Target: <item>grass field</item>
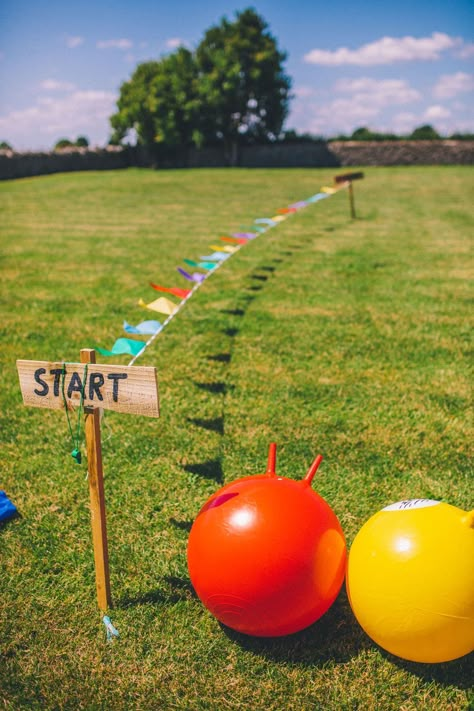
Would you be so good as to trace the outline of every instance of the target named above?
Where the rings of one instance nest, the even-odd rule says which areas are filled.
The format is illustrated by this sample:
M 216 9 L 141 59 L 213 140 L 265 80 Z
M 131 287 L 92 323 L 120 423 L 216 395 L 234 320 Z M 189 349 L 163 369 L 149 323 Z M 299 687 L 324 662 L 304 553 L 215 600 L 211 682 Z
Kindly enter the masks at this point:
M 472 169 L 460 167 L 365 169 L 365 180 L 355 184 L 357 220 L 350 220 L 346 191 L 306 208 L 240 251 L 210 278 L 137 363 L 158 368 L 161 403 L 160 420 L 106 413 L 102 427 L 114 621 L 122 637 L 109 645 L 96 605 L 86 466 L 76 466 L 64 413 L 23 407 L 15 366 L 16 358 L 77 361 L 81 347 L 110 346 L 122 335 L 122 320 L 134 323 L 156 316 L 137 307 L 138 298 L 157 298 L 147 282 L 187 287 L 175 268 L 184 259 L 206 255 L 219 236 L 313 194 L 333 179 L 333 170 L 209 170 L 156 172 L 145 170 L 65 174 L 0 183 L 2 380 L 0 416 L 1 484 L 22 514 L 0 528 L 0 703 L 4 709 L 323 710 L 462 710 L 474 702 L 472 656 L 438 666 L 409 663 L 381 651 L 361 630 L 351 612 L 344 589 L 330 611 L 312 627 L 291 637 L 266 640 L 237 635 L 219 625 L 194 595 L 186 568 L 187 535 L 200 507 L 223 482 L 265 471 L 268 444 L 278 442 L 278 474 L 300 479 L 318 452 L 325 456 L 314 485 L 338 514 L 349 545 L 362 524 L 381 507 L 404 498 L 438 498 L 465 509 L 472 508 L 472 418 L 469 361 L 472 320 Z M 107 361 L 127 364 L 127 355 Z

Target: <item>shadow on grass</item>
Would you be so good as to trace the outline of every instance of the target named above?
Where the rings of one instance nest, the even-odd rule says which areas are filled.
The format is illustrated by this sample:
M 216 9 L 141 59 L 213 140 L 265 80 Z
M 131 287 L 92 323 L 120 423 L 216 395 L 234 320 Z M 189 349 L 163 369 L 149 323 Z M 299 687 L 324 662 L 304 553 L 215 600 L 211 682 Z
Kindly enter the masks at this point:
M 233 309 L 222 309 L 221 312 L 227 314 L 235 316 L 240 316 L 240 317 L 245 315 L 245 310 L 241 308 L 237 308 Z
M 308 666 L 312 666 L 328 661 L 345 662 L 371 646 L 371 642 L 357 623 L 350 608 L 344 587 L 336 601 L 321 619 L 309 627 L 297 633 L 288 636 L 271 638 L 261 637 L 254 637 L 239 633 L 221 624 L 221 628 L 228 638 L 243 649 L 273 661 Z
M 229 327 L 224 329 L 223 328 L 223 333 L 228 336 L 228 337 L 233 338 L 239 333 L 239 329 L 234 327 Z
M 194 384 L 199 388 L 207 391 L 214 394 L 222 394 L 226 392 L 227 386 L 225 382 L 220 382 L 202 383 L 194 381 Z
M 213 361 L 220 362 L 228 364 L 229 363 L 231 359 L 231 355 L 229 352 L 225 352 L 207 356 L 207 359 Z
M 221 462 L 218 458 L 214 460 L 208 460 L 202 463 L 188 464 L 184 465 L 183 469 L 186 471 L 208 479 L 214 480 L 218 483 L 223 483 L 224 479 L 224 475 Z
M 223 435 L 224 433 L 224 418 L 221 416 L 214 418 L 210 419 L 196 418 L 187 418 L 188 422 L 204 429 L 215 432 L 218 434 Z
M 165 576 L 162 580 L 168 586 L 160 589 L 153 590 L 130 597 L 124 597 L 115 602 L 115 607 L 119 609 L 141 605 L 151 604 L 156 605 L 172 605 L 187 600 L 196 599 L 197 596 L 189 579 L 172 576 Z
M 193 521 L 187 520 L 178 520 L 173 517 L 169 519 L 169 523 L 179 530 L 181 530 L 185 531 L 189 533 L 192 527 L 193 523 Z
M 428 682 L 435 682 L 447 686 L 453 686 L 463 689 L 472 689 L 474 676 L 474 652 L 459 659 L 448 662 L 434 664 L 430 664 L 411 662 L 394 656 L 382 649 L 380 649 L 381 654 L 389 661 L 398 667 Z

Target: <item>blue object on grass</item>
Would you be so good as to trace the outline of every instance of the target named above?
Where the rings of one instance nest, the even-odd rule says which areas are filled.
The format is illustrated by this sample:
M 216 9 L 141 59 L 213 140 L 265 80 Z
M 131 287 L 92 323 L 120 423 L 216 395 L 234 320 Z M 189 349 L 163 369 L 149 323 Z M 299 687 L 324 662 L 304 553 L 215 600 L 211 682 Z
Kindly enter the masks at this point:
M 0 491 L 0 521 L 6 520 L 12 517 L 18 513 L 17 509 L 13 503 L 9 499 L 4 491 Z

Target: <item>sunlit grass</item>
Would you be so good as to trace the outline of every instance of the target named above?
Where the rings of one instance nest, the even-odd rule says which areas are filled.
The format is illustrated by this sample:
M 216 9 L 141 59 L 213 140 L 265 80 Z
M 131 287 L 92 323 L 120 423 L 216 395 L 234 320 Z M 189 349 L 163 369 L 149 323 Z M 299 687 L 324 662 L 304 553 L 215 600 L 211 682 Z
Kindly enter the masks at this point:
M 266 641 L 243 637 L 222 628 L 194 597 L 186 570 L 186 544 L 189 528 L 201 505 L 223 482 L 265 470 L 268 442 L 278 441 L 278 474 L 300 479 L 318 451 L 326 457 L 314 485 L 336 511 L 350 544 L 365 519 L 390 502 L 415 497 L 442 499 L 466 509 L 472 506 L 472 422 L 469 354 L 472 342 L 472 243 L 472 173 L 468 167 L 369 169 L 355 186 L 357 219 L 351 220 L 346 192 L 306 208 L 240 251 L 212 276 L 137 363 L 158 368 L 162 417 L 158 420 L 107 413 L 102 428 L 114 611 L 110 614 L 122 638 L 108 646 L 96 605 L 86 469 L 73 463 L 67 425 L 62 413 L 23 407 L 15 367 L 16 358 L 76 361 L 82 347 L 110 346 L 122 333 L 122 324 L 156 316 L 137 307 L 138 298 L 157 298 L 147 282 L 186 287 L 175 268 L 184 259 L 206 255 L 218 237 L 314 193 L 332 181 L 333 170 L 253 170 L 139 171 L 67 174 L 0 183 L 2 281 L 1 483 L 22 515 L 0 528 L 0 696 L 6 708 L 274 709 L 405 709 L 468 709 L 471 659 L 433 666 L 407 663 L 381 652 L 358 627 L 343 591 L 334 606 L 314 627 L 292 637 Z M 127 356 L 109 360 L 126 364 Z

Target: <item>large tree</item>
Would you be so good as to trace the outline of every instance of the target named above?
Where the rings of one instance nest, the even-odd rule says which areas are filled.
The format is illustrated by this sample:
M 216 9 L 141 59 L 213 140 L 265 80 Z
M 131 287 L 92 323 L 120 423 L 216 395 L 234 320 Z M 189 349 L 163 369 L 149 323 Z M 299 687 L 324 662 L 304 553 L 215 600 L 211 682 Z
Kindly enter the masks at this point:
M 276 41 L 269 32 L 266 22 L 252 9 L 237 14 L 234 22 L 224 19 L 206 32 L 195 53 L 183 47 L 158 61 L 151 61 L 138 65 L 130 80 L 121 86 L 117 112 L 110 118 L 113 130 L 112 142 L 121 142 L 132 128 L 136 131 L 139 143 L 148 146 L 185 147 L 223 142 L 227 149 L 230 161 L 235 162 L 238 144 L 244 141 L 265 141 L 279 134 L 288 111 L 290 79 L 282 70 L 286 55 L 278 50 Z
M 200 92 L 203 104 L 202 117 L 205 122 L 205 136 L 208 141 L 223 140 L 229 150 L 231 161 L 235 162 L 237 145 L 244 140 L 264 141 L 275 137 L 280 133 L 288 112 L 291 81 L 284 71 L 283 64 L 287 55 L 278 49 L 276 39 L 269 33 L 267 23 L 251 8 L 237 14 L 234 23 L 223 17 L 220 24 L 208 29 L 196 51 L 196 57 L 200 78 Z
M 200 143 L 201 137 L 199 130 L 199 117 L 198 72 L 192 53 L 183 46 L 176 51 L 158 61 L 150 61 L 139 65 L 130 79 L 121 86 L 119 99 L 117 103 L 118 111 L 110 119 L 114 131 L 113 142 L 121 141 L 132 128 L 136 131 L 138 142 L 150 148 L 159 145 L 170 147 L 187 147 L 193 143 Z

